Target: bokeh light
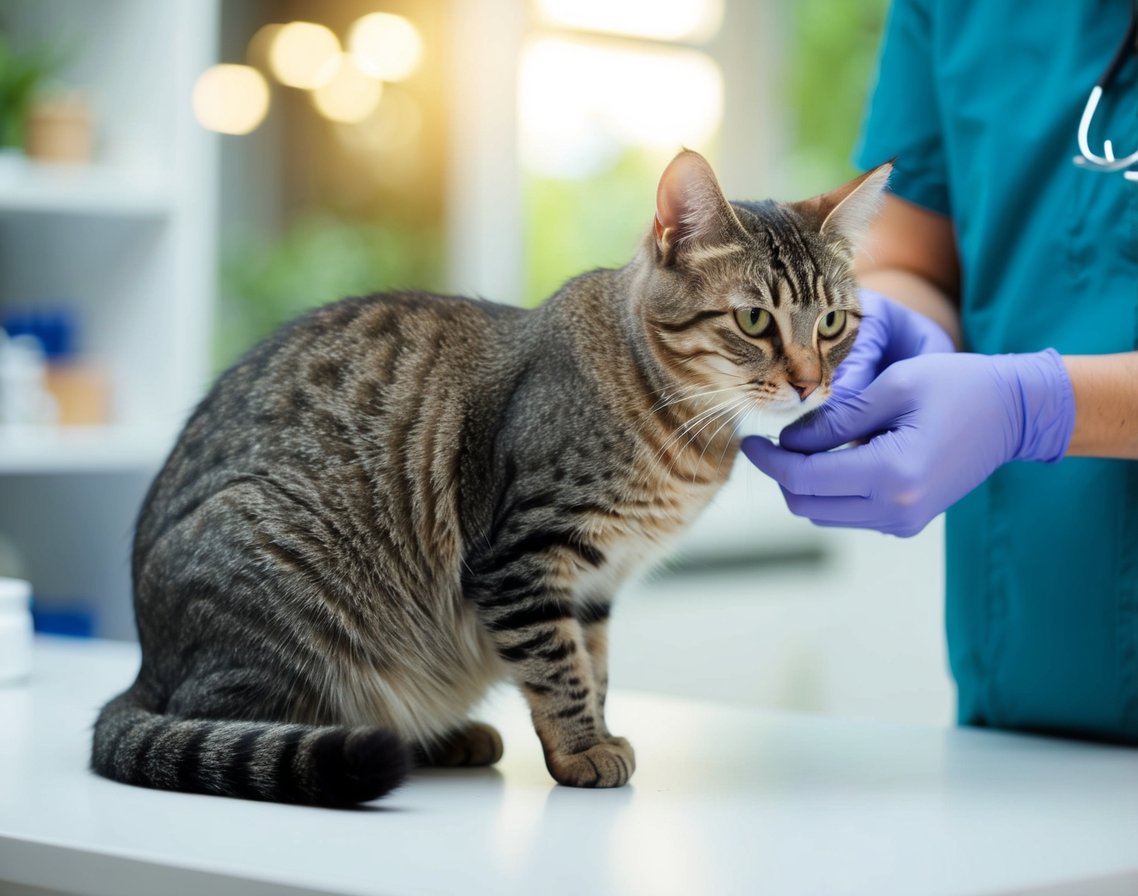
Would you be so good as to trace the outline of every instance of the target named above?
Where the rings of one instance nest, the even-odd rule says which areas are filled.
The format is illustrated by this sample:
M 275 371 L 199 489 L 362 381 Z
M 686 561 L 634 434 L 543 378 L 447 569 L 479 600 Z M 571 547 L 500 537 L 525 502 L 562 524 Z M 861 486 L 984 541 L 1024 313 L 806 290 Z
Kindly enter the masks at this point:
M 422 55 L 422 39 L 416 27 L 404 17 L 387 13 L 372 13 L 357 20 L 351 27 L 348 37 L 348 49 L 357 67 L 368 75 L 381 80 L 393 82 L 405 79 L 416 71 Z
M 269 50 L 269 62 L 272 73 L 283 85 L 304 89 L 316 89 L 328 83 L 335 74 L 340 50 L 339 40 L 331 30 L 320 24 L 296 21 L 283 26 L 274 34 Z
M 202 73 L 195 83 L 192 94 L 192 107 L 196 118 L 204 128 L 225 134 L 240 135 L 249 133 L 263 121 L 269 106 L 269 91 L 265 78 L 255 69 L 244 65 L 223 64 L 213 66 Z
M 382 95 L 382 83 L 359 69 L 349 54 L 340 54 L 329 81 L 312 92 L 312 97 L 316 109 L 327 118 L 335 122 L 350 123 L 363 121 L 376 110 Z
M 278 34 L 285 26 L 279 23 L 270 23 L 260 27 L 249 41 L 246 48 L 246 63 L 264 71 L 272 71 L 271 58 L 271 48 Z
M 360 122 L 338 126 L 334 132 L 341 145 L 350 152 L 364 158 L 373 159 L 412 152 L 421 138 L 423 126 L 423 111 L 413 95 L 395 85 L 384 85 L 381 102 L 375 112 Z

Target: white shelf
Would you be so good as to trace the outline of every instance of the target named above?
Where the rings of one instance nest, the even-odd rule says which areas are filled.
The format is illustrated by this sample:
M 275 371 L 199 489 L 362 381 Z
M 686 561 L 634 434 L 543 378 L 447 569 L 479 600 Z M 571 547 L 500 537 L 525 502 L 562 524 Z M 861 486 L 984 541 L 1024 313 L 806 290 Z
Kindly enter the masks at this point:
M 121 424 L 117 425 L 61 427 L 0 426 L 0 474 L 42 474 L 145 471 L 160 466 L 173 444 L 175 434 L 163 428 Z
M 164 216 L 171 210 L 170 196 L 158 177 L 153 174 L 102 165 L 86 165 L 76 166 L 50 165 L 21 160 L 13 162 L 6 159 L 0 167 L 0 213 L 48 213 L 136 218 L 155 218 Z

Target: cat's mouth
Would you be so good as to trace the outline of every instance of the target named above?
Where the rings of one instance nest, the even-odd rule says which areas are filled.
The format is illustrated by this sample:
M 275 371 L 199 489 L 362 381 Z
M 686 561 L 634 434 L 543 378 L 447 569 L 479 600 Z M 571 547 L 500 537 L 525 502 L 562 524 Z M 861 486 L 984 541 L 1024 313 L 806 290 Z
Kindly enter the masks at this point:
M 801 398 L 796 394 L 789 396 L 778 395 L 767 398 L 760 403 L 756 402 L 748 413 L 741 418 L 737 430 L 738 435 L 755 434 L 771 437 L 777 437 L 782 429 L 821 406 L 830 397 L 830 388 L 822 387 L 815 390 L 805 398 Z

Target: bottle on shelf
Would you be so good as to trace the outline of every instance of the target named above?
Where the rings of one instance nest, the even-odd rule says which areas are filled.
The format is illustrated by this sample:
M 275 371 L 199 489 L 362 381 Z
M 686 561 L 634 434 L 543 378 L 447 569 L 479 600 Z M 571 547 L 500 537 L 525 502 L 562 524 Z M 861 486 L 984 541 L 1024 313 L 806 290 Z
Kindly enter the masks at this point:
M 39 425 L 53 423 L 56 419 L 56 406 L 47 388 L 47 362 L 40 341 L 28 334 L 9 336 L 0 328 L 0 425 Z
M 24 422 L 53 422 L 66 426 L 104 424 L 110 419 L 109 392 L 106 375 L 99 366 L 83 358 L 76 348 L 78 328 L 75 315 L 65 308 L 10 312 L 0 321 L 0 325 L 15 340 L 31 339 L 38 343 L 43 358 L 40 378 L 55 411 L 49 418 Z

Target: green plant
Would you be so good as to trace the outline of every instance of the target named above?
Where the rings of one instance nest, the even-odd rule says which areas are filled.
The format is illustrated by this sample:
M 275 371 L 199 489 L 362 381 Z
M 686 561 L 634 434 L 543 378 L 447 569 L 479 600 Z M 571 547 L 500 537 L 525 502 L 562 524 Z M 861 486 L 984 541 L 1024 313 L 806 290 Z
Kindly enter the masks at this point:
M 619 267 L 627 263 L 637 249 L 651 225 L 658 178 L 669 157 L 661 158 L 646 150 L 627 149 L 608 167 L 585 180 L 553 178 L 527 173 L 523 185 L 526 228 L 526 275 L 524 304 L 532 306 L 542 303 L 569 277 L 599 266 Z
M 799 0 L 790 8 L 791 45 L 782 90 L 789 99 L 788 108 L 795 137 L 787 171 L 789 191 L 796 194 L 828 189 L 856 173 L 851 161 L 868 94 L 872 86 L 877 49 L 886 14 L 887 0 L 870 0 L 860 3 L 835 3 L 830 0 Z
M 297 219 L 279 240 L 249 237 L 234 241 L 222 258 L 220 297 L 214 355 L 220 369 L 228 365 L 245 349 L 284 322 L 309 309 L 345 296 L 369 294 L 381 290 L 415 289 L 438 290 L 442 285 L 444 269 L 442 235 L 434 229 L 403 227 L 397 229 L 380 224 L 354 221 L 323 213 L 311 213 Z
M 17 50 L 9 35 L 0 31 L 0 147 L 23 147 L 24 127 L 29 107 L 46 80 L 58 72 L 62 66 L 62 55 L 57 49 L 41 46 L 23 51 Z

